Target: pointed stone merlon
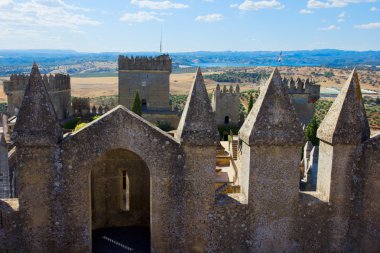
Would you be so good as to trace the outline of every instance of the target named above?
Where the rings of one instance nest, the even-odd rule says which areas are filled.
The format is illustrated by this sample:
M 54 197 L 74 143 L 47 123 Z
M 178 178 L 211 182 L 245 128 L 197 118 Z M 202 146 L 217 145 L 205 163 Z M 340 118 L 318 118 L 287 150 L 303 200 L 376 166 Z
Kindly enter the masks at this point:
M 186 227 L 193 227 L 186 235 L 187 244 L 192 246 L 182 251 L 189 252 L 194 251 L 195 247 L 199 251 L 204 251 L 207 244 L 207 240 L 209 228 L 208 216 L 215 202 L 215 178 L 216 148 L 219 141 L 219 135 L 216 124 L 214 113 L 211 106 L 202 74 L 199 68 L 190 91 L 176 134 L 176 138 L 180 140 L 182 148 L 185 154 L 185 165 L 182 173 L 183 177 L 184 193 L 184 198 L 186 209 L 183 218 Z M 198 222 L 194 228 L 194 220 Z
M 195 145 L 206 145 L 215 146 L 219 140 L 219 135 L 216 124 L 215 118 L 208 95 L 202 74 L 200 68 L 198 68 L 194 82 L 192 86 L 178 126 L 176 137 L 184 144 Z
M 35 146 L 47 146 L 56 145 L 58 141 L 62 138 L 62 132 L 58 122 L 57 116 L 50 98 L 37 65 L 38 64 L 34 63 L 32 69 L 29 80 L 15 126 L 14 135 L 16 145 Z
M 353 71 L 322 122 L 317 132 L 317 137 L 321 140 L 320 144 L 319 163 L 317 186 L 317 190 L 322 193 L 327 201 L 332 201 L 334 197 L 343 196 L 350 194 L 350 179 L 344 177 L 350 177 L 352 161 L 355 149 L 361 143 L 370 138 L 370 130 L 365 111 L 358 75 L 355 69 Z M 340 180 L 343 176 L 345 180 Z
M 350 208 L 354 195 L 352 186 L 353 174 L 353 169 L 357 147 L 371 136 L 363 102 L 357 70 L 354 70 L 341 90 L 317 131 L 317 136 L 320 140 L 317 181 L 317 191 L 320 192 L 323 200 L 330 203 L 333 207 L 330 213 L 331 222 L 327 228 L 330 235 L 329 241 L 332 242 L 329 252 L 336 252 L 343 248 L 347 245 L 347 237 L 349 226 L 349 218 L 346 214 Z
M 317 134 L 318 138 L 325 142 L 333 145 L 337 144 L 352 145 L 357 145 L 370 138 L 370 130 L 364 106 L 358 75 L 354 69 L 349 78 L 334 102 L 319 128 Z
M 282 81 L 279 71 L 275 69 L 265 85 L 261 89 L 259 97 L 238 134 L 243 141 L 241 160 L 241 173 L 238 177 L 241 183 L 242 192 L 248 200 L 248 207 L 251 211 L 251 217 L 254 221 L 251 228 L 254 232 L 252 236 L 254 245 L 252 251 L 259 252 L 287 252 L 292 246 L 294 223 L 296 218 L 299 189 L 299 176 L 298 165 L 300 161 L 300 151 L 304 142 L 304 137 L 302 128 L 287 91 L 287 87 Z M 276 245 L 272 240 L 276 234 Z
M 51 235 L 54 228 L 52 203 L 57 200 L 52 198 L 53 181 L 55 183 L 55 169 L 58 163 L 58 149 L 57 144 L 63 136 L 52 104 L 48 93 L 38 68 L 37 64 L 34 64 L 31 72 L 14 131 L 14 136 L 16 145 L 17 177 L 17 182 L 18 196 L 20 205 L 19 216 L 24 218 L 20 220 L 20 243 L 22 252 L 55 252 L 53 237 Z
M 302 145 L 304 140 L 302 128 L 289 97 L 287 90 L 287 86 L 283 84 L 279 71 L 276 68 L 271 75 L 264 87 L 261 88 L 260 94 L 257 100 L 242 127 L 239 133 L 240 138 L 249 146 L 255 145 L 274 146 Z

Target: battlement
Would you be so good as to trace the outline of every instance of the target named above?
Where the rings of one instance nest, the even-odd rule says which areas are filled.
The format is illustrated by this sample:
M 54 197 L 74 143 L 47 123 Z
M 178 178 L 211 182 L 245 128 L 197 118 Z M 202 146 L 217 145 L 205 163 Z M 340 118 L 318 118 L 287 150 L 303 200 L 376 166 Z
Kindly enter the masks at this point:
M 47 89 L 49 92 L 54 91 L 58 91 L 67 90 L 71 89 L 70 79 L 70 75 L 59 74 L 51 75 L 53 74 L 48 75 L 44 74 L 46 75 L 43 75 L 43 80 Z M 12 94 L 15 91 L 24 91 L 28 83 L 29 79 L 29 75 L 19 74 L 12 74 L 9 81 L 5 81 L 4 84 L 4 92 L 8 95 Z
M 163 71 L 167 71 L 171 73 L 172 69 L 172 59 L 166 54 L 165 54 L 155 57 L 139 56 L 135 57 L 131 56 L 131 57 L 120 55 L 118 60 L 118 64 L 119 70 L 140 70 Z
M 300 151 L 305 142 L 305 134 L 280 73 L 276 67 L 266 82 L 238 134 L 231 139 L 232 149 L 230 159 L 234 172 L 234 193 L 225 192 L 225 186 L 216 188 L 217 173 L 222 172 L 220 166 L 216 166 L 217 148 L 220 139 L 203 76 L 198 69 L 177 129 L 173 137 L 124 107 L 118 106 L 79 131 L 63 136 L 36 64 L 32 70 L 32 78 L 28 85 L 14 132 L 16 164 L 14 178 L 18 188 L 14 200 L 0 199 L 0 252 L 90 252 L 97 241 L 95 229 L 106 229 L 111 232 L 116 228 L 138 226 L 148 228 L 141 237 L 149 248 L 145 252 L 171 252 L 175 250 L 185 252 L 380 252 L 380 155 L 380 135 L 371 137 L 357 71 L 353 71 L 318 128 L 316 136 L 320 139 L 319 152 L 315 155 L 310 144 L 305 147 L 305 160 L 315 157 L 318 162 L 310 165 L 311 175 L 315 174 L 316 188 L 309 191 L 300 190 L 300 165 L 308 167 L 301 162 Z M 140 231 L 131 229 L 130 234 Z M 237 152 L 236 160 L 232 155 Z
M 313 102 L 314 102 L 320 98 L 320 85 L 316 84 L 315 80 L 307 78 L 306 80 L 301 80 L 303 79 L 298 78 L 295 80 L 292 78 L 288 79 L 284 78 L 282 82 L 288 86 L 288 93 L 292 95 L 295 94 L 308 94 L 309 96 L 309 100 Z
M 215 114 L 215 118 L 218 126 L 227 125 L 238 125 L 240 117 L 239 113 L 240 105 L 240 89 L 239 85 L 235 85 L 235 90 L 232 85 L 228 88 L 224 84 L 222 89 L 218 83 L 213 93 L 212 100 L 212 107 Z
M 239 85 L 236 85 L 235 88 L 235 90 L 232 85 L 228 88 L 227 89 L 226 85 L 223 85 L 223 88 L 221 89 L 219 84 L 218 83 L 214 92 L 216 94 L 240 94 L 240 89 Z

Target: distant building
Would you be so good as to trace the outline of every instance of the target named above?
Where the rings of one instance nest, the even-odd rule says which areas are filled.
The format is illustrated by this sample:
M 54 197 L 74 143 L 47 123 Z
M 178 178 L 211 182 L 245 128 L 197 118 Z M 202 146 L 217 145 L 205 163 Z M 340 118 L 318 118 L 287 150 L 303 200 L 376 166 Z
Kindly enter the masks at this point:
M 292 97 L 293 103 L 300 121 L 303 125 L 307 125 L 313 117 L 315 112 L 315 105 L 316 101 L 320 98 L 320 85 L 316 84 L 314 80 L 310 79 L 302 80 L 298 77 L 295 82 L 293 78 L 288 79 L 284 78 L 282 82 L 288 86 L 288 94 Z
M 43 80 L 46 88 L 48 92 L 52 103 L 57 114 L 59 120 L 66 119 L 72 115 L 71 100 L 71 92 L 70 75 L 57 74 L 53 75 L 50 74 L 49 76 L 45 75 L 43 76 Z M 21 74 L 11 75 L 11 76 L 9 81 L 4 81 L 4 91 L 7 96 L 8 104 L 8 114 L 11 116 L 17 116 L 20 108 L 29 79 L 28 75 Z
M 224 85 L 222 91 L 218 83 L 216 89 L 213 93 L 212 100 L 212 107 L 215 114 L 216 122 L 218 126 L 228 126 L 226 125 L 234 126 L 238 126 L 240 118 L 239 112 L 240 108 L 240 90 L 239 85 L 236 85 L 235 91 L 232 86 L 228 89 Z
M 136 94 L 138 91 L 142 104 L 143 111 L 167 111 L 171 110 L 169 98 L 169 81 L 172 70 L 172 59 L 167 55 L 161 55 L 157 57 L 130 57 L 120 56 L 118 61 L 119 71 L 119 104 L 131 109 Z
M 170 102 L 170 86 L 169 88 L 170 75 L 172 71 L 172 60 L 166 53 L 157 57 L 133 57 L 119 56 L 118 62 L 119 72 L 119 82 L 118 86 L 119 104 L 131 109 L 137 91 L 141 100 L 142 108 L 142 117 L 155 124 L 168 124 L 175 128 L 178 126 L 179 118 L 178 112 L 173 111 Z

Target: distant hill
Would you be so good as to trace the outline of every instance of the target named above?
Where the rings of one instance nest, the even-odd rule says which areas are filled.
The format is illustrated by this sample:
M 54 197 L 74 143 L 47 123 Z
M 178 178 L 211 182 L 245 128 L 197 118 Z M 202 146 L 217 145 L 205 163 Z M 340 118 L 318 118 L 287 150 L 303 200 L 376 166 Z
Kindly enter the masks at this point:
M 54 72 L 67 72 L 70 74 L 76 74 L 106 72 L 114 73 L 117 69 L 117 59 L 119 54 L 138 56 L 136 55 L 153 56 L 159 55 L 157 52 L 115 52 L 93 53 L 83 53 L 70 50 L 0 50 L 0 76 L 6 76 L 14 73 L 29 72 L 31 65 L 35 60 L 41 67 L 42 71 L 46 73 Z M 281 64 L 287 66 L 320 66 L 338 68 L 350 68 L 355 67 L 380 70 L 380 51 L 348 51 L 328 49 L 323 50 L 299 51 L 284 51 Z M 185 66 L 217 67 L 261 66 L 275 66 L 279 65 L 278 60 L 279 52 L 267 51 L 241 52 L 232 51 L 218 52 L 212 52 L 203 51 L 199 52 L 170 53 L 173 60 L 173 68 L 179 68 Z

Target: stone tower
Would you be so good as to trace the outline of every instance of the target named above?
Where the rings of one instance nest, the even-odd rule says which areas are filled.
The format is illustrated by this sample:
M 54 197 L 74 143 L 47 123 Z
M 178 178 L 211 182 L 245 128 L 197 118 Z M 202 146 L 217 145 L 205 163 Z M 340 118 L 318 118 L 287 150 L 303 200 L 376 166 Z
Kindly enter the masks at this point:
M 18 116 L 14 132 L 15 144 L 17 148 L 16 154 L 18 179 L 17 177 L 17 189 L 20 207 L 19 209 L 23 240 L 21 245 L 22 251 L 31 252 L 46 252 L 45 249 L 53 247 L 54 243 L 51 236 L 52 230 L 52 212 L 51 185 L 54 179 L 55 157 L 56 145 L 62 139 L 62 134 L 54 108 L 37 65 L 34 63 L 29 80 Z
M 119 100 L 119 104 L 124 106 L 130 109 L 134 100 L 136 94 L 138 91 L 142 104 L 143 111 L 169 111 L 171 108 L 169 100 L 169 80 L 172 69 L 172 60 L 169 56 L 164 54 L 157 57 L 131 57 L 119 56 L 118 62 L 119 74 L 119 82 L 118 86 Z
M 216 146 L 219 139 L 219 135 L 202 74 L 200 68 L 198 68 L 194 82 L 189 94 L 179 125 L 177 130 L 176 137 L 182 144 L 185 155 L 185 164 L 183 172 L 184 186 L 184 198 L 186 209 L 185 208 L 184 221 L 185 227 L 193 228 L 185 231 L 186 247 L 182 252 L 203 252 L 209 240 L 209 233 L 206 233 L 210 227 L 208 216 L 214 204 L 214 188 L 215 166 Z
M 287 87 L 283 83 L 279 72 L 276 68 L 261 91 L 258 99 L 239 132 L 239 136 L 242 140 L 242 157 L 241 161 L 242 171 L 241 177 L 245 179 L 242 183 L 242 193 L 246 196 L 251 213 L 249 220 L 250 226 L 254 227 L 251 237 L 253 245 L 251 252 L 280 252 L 287 248 L 289 252 L 294 252 L 293 245 L 295 240 L 294 231 L 296 227 L 292 224 L 296 220 L 297 214 L 296 208 L 298 203 L 299 173 L 296 169 L 300 159 L 299 154 L 304 140 L 303 131 L 287 92 Z M 276 243 L 271 242 L 275 236 Z
M 328 227 L 328 231 L 331 239 L 331 243 L 329 249 L 330 252 L 336 252 L 348 245 L 348 241 L 347 234 L 349 230 L 350 214 L 344 211 L 351 207 L 353 198 L 355 198 L 353 187 L 353 179 L 354 175 L 352 165 L 355 162 L 359 147 L 366 141 L 370 139 L 370 129 L 367 119 L 357 72 L 354 70 L 331 107 L 321 124 L 317 132 L 317 136 L 320 140 L 317 183 L 317 191 L 321 193 L 326 202 L 331 203 L 330 212 L 332 217 Z
M 71 90 L 70 75 L 57 74 L 53 75 L 50 74 L 49 76 L 45 75 L 43 77 L 43 81 L 48 92 L 53 105 L 56 112 L 59 120 L 65 119 L 71 116 L 72 112 L 71 105 Z M 4 82 L 4 91 L 7 95 L 8 105 L 8 112 L 11 116 L 18 115 L 27 85 L 28 85 L 29 77 L 28 75 L 21 74 L 17 75 L 11 75 L 10 80 Z
M 221 91 L 220 87 L 218 83 L 214 93 L 213 91 L 212 102 L 212 107 L 215 114 L 216 122 L 218 126 L 229 125 L 233 125 L 237 126 L 239 122 L 240 116 L 239 118 L 240 100 L 240 89 L 238 84 L 233 91 L 232 85 L 228 90 L 225 85 Z

